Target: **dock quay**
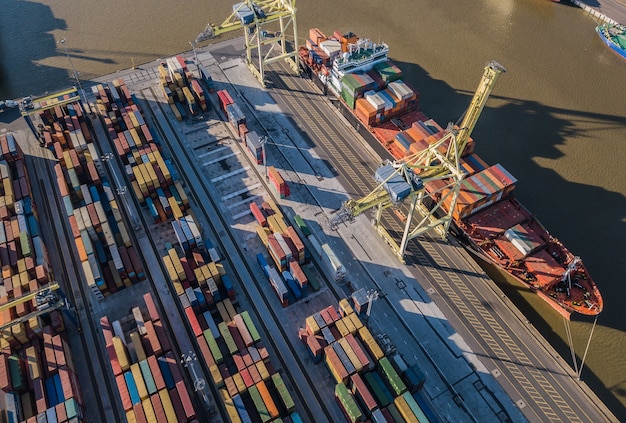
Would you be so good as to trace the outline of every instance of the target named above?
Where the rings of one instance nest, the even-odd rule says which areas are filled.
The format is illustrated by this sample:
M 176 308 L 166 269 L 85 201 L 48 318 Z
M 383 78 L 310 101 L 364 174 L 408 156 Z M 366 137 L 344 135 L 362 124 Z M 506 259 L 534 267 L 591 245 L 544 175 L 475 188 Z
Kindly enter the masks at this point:
M 555 421 L 618 421 L 560 357 L 453 238 L 447 244 L 428 236 L 412 243 L 408 265 L 399 263 L 364 215 L 333 229 L 328 222 L 344 200 L 367 193 L 376 185 L 372 176 L 382 159 L 376 150 L 365 142 L 314 84 L 278 63 L 267 69 L 269 88 L 261 88 L 242 60 L 243 42 L 238 38 L 196 50 L 198 64 L 190 51 L 86 82 L 87 102 L 69 99 L 67 105 L 54 107 L 54 94 L 29 115 L 32 129 L 21 116 L 0 124 L 0 136 L 12 135 L 23 151 L 52 272 L 77 314 L 77 325 L 67 320 L 65 334 L 81 382 L 82 422 L 142 421 L 153 415 L 156 421 L 247 421 L 339 422 L 402 416 L 403 421 L 423 410 L 425 421 L 486 422 Z M 104 219 L 80 232 L 68 216 L 99 202 L 108 218 L 111 238 Z M 202 96 L 175 98 L 179 68 L 203 85 Z M 75 117 L 92 139 L 63 138 L 63 123 Z M 42 411 L 15 401 L 23 410 L 4 410 L 20 416 L 16 421 L 37 421 Z M 85 237 L 93 240 L 92 264 L 76 242 Z M 75 162 L 83 178 L 72 186 L 68 163 Z M 86 275 L 90 268 L 107 269 L 100 278 Z M 25 398 L 36 397 L 27 386 L 18 393 Z M 59 174 L 66 179 L 66 196 L 59 187 Z M 401 232 L 399 220 L 388 224 Z M 262 142 L 250 141 L 254 131 Z M 201 68 L 212 78 L 203 81 Z M 216 94 L 226 90 L 231 100 Z M 370 400 L 362 398 L 369 386 Z

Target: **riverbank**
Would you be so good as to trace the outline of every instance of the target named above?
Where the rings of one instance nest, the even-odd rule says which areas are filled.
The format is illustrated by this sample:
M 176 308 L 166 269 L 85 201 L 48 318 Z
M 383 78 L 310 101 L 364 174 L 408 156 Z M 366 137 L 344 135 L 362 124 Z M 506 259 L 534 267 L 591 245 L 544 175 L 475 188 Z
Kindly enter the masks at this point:
M 592 15 L 604 21 L 611 23 L 619 23 L 623 24 L 626 23 L 626 0 L 570 0 L 571 3 L 583 9 Z

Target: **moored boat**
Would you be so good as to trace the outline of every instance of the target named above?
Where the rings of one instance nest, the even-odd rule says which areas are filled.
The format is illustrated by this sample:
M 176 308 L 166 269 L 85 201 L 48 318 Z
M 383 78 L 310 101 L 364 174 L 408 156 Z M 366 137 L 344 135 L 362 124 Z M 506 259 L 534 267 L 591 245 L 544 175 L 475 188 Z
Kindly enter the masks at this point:
M 621 56 L 621 57 L 626 59 L 626 26 L 618 24 L 604 24 L 596 26 L 596 31 L 604 43 L 612 50 Z
M 451 209 L 456 232 L 478 256 L 495 265 L 536 293 L 562 315 L 568 318 L 570 314 L 597 315 L 603 310 L 603 301 L 599 291 L 581 259 L 573 254 L 557 239 L 548 232 L 535 217 L 514 198 L 515 178 L 500 165 L 489 166 L 473 153 L 474 142 L 471 138 L 465 148 L 461 162 L 465 175 L 456 204 L 443 204 L 446 212 Z M 388 60 L 388 45 L 360 38 L 352 33 L 344 34 L 337 32 L 327 38 L 319 29 L 311 29 L 305 46 L 300 48 L 299 54 L 304 71 L 313 78 L 320 89 L 339 99 L 343 113 L 367 140 L 379 143 L 397 160 L 402 160 L 421 151 L 444 137 L 447 132 L 432 119 L 428 118 L 418 107 L 419 94 L 402 80 L 402 71 Z M 425 189 L 435 201 L 453 196 L 446 196 L 446 180 L 427 183 Z

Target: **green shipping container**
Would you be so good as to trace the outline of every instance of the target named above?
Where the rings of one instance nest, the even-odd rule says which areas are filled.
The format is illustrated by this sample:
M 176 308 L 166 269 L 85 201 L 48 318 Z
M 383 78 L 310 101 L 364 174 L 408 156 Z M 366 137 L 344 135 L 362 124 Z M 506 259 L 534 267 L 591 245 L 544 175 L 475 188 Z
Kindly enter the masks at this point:
M 355 400 L 353 396 L 347 388 L 344 383 L 340 383 L 335 386 L 335 395 L 336 397 L 342 405 L 350 420 L 353 423 L 363 420 L 363 414 Z
M 379 404 L 384 407 L 391 403 L 392 399 L 391 394 L 383 383 L 377 373 L 366 373 L 364 376 L 367 383 L 371 391 L 374 395 L 378 403 Z
M 30 257 L 31 255 L 31 248 L 30 246 L 28 233 L 26 231 L 22 231 L 21 233 L 20 231 L 20 243 L 23 256 L 24 257 Z
M 289 392 L 280 374 L 276 373 L 272 375 L 272 380 L 276 389 L 279 394 L 287 412 L 292 412 L 295 408 L 295 404 L 290 393 Z
M 9 374 L 10 372 L 11 381 L 14 391 L 21 392 L 26 389 L 26 382 L 20 364 L 19 357 L 16 355 L 12 355 L 8 357 Z
M 239 314 L 241 315 L 248 330 L 252 338 L 254 343 L 258 342 L 261 339 L 259 333 L 248 312 L 249 311 L 244 311 Z
M 208 345 L 214 360 L 216 364 L 221 364 L 223 361 L 223 355 L 210 329 L 206 329 L 203 333 Z
M 398 374 L 389 361 L 387 357 L 383 357 L 379 362 L 382 372 L 390 386 L 394 392 L 396 397 L 397 396 L 401 395 L 407 390 L 406 386 Z
M 429 420 L 423 412 L 421 408 L 418 404 L 414 398 L 409 392 L 406 392 L 402 395 L 413 413 L 417 418 L 419 423 L 429 423 Z
M 143 360 L 139 362 L 140 369 L 145 382 L 146 387 L 148 391 L 149 395 L 151 395 L 157 392 L 157 390 L 154 379 L 149 366 L 147 360 Z
M 220 322 L 218 325 L 218 329 L 220 332 L 224 340 L 231 355 L 237 352 L 238 350 L 233 338 L 225 322 Z
M 271 417 L 260 394 L 256 385 L 252 385 L 248 390 L 257 410 L 262 422 L 265 423 L 271 420 Z

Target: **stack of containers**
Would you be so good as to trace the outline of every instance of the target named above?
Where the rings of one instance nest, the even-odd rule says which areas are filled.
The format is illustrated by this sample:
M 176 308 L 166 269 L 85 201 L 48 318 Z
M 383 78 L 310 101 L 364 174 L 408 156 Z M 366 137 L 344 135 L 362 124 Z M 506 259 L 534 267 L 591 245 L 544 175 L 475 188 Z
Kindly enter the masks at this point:
M 189 214 L 175 219 L 171 223 L 178 242 L 182 250 L 187 254 L 191 253 L 195 249 L 202 249 L 204 246 L 204 242 L 197 224 L 193 215 Z
M 393 421 L 415 421 L 422 409 L 411 407 L 416 402 L 411 394 L 422 388 L 425 378 L 418 366 L 408 366 L 400 356 L 387 357 L 370 332 L 363 324 L 348 300 L 342 299 L 337 310 L 332 305 L 304 319 L 306 327 L 299 332 L 300 337 L 306 345 L 312 359 L 317 363 L 323 360 L 335 381 L 335 396 L 348 422 L 362 421 L 369 418 L 375 421 L 383 415 L 402 416 L 403 420 L 389 420 Z
M 8 421 L 27 421 L 31 422 L 43 420 L 54 421 L 78 420 L 83 418 L 81 393 L 68 345 L 63 338 L 64 324 L 60 311 L 56 310 L 12 325 L 3 330 L 0 340 L 0 385 Z M 51 282 L 46 245 L 42 241 L 36 206 L 32 200 L 28 175 L 20 146 L 13 134 L 0 134 L 0 214 L 2 218 L 0 225 L 0 262 L 2 266 L 2 279 L 0 283 L 0 304 L 5 304 L 15 299 L 38 290 Z M 5 325 L 38 309 L 34 299 L 0 311 L 0 324 Z M 85 138 L 74 135 L 70 137 L 67 131 L 68 139 Z
M 356 99 L 363 97 L 363 94 L 367 91 L 372 90 L 375 84 L 373 79 L 367 74 L 346 74 L 342 80 L 342 97 L 351 109 L 355 108 Z
M 270 185 L 273 189 L 274 193 L 280 198 L 285 198 L 290 195 L 290 191 L 289 187 L 287 183 L 283 178 L 279 171 L 273 166 L 269 166 L 267 170 L 269 179 L 270 181 Z
M 218 312 L 216 316 L 208 311 L 196 316 L 203 333 L 197 339 L 203 357 L 209 369 L 214 384 L 219 390 L 227 411 L 232 421 L 247 421 L 251 418 L 259 418 L 263 421 L 284 417 L 294 412 L 295 403 L 281 375 L 274 370 L 269 359 L 269 355 L 263 343 L 256 327 L 247 311 L 237 313 L 229 299 L 216 304 Z M 284 410 L 282 417 L 279 410 Z
M 214 82 L 209 72 L 203 65 L 199 65 L 198 68 L 199 68 L 200 78 L 203 82 L 207 88 L 210 93 L 213 93 L 215 90 Z
M 396 81 L 402 78 L 402 71 L 394 64 L 390 60 L 385 62 L 378 63 L 373 67 L 378 73 L 385 84 L 388 84 L 394 81 Z
M 263 163 L 263 146 L 261 140 L 259 136 L 255 131 L 245 133 L 246 145 L 256 163 L 259 164 Z
M 391 197 L 392 202 L 395 203 L 402 201 L 411 193 L 411 186 L 401 174 L 397 173 L 395 168 L 391 165 L 384 165 L 377 169 L 374 176 L 377 182 L 383 184 L 383 186 L 388 192 Z
M 280 275 L 274 267 L 270 266 L 265 258 L 262 253 L 257 253 L 257 261 L 267 277 L 269 282 L 283 307 L 289 305 L 288 291 L 284 281 Z M 265 241 L 265 242 L 267 246 L 267 241 Z
M 517 181 L 501 164 L 496 164 L 466 178 L 462 181 L 461 187 L 453 212 L 453 218 L 458 221 L 500 200 L 510 194 L 515 187 Z M 449 210 L 452 196 L 448 196 L 444 201 L 443 207 Z M 447 195 L 447 189 L 443 189 L 442 195 Z
M 87 126 L 87 121 L 78 102 L 41 110 L 39 115 L 44 125 L 43 131 L 49 141 L 49 146 L 59 161 L 55 166 L 56 179 L 78 252 L 87 285 L 99 299 L 145 278 L 141 264 L 132 244 L 126 227 L 109 183 L 105 178 L 101 178 L 95 166 L 100 161 Z M 81 132 L 86 144 L 73 144 L 76 138 L 68 135 Z M 128 250 L 129 257 L 122 257 L 120 251 L 124 248 Z
M 160 146 L 149 127 L 145 124 L 145 120 L 133 96 L 129 92 L 123 80 L 115 80 L 114 84 L 98 85 L 93 88 L 108 133 L 115 146 L 116 151 L 126 166 L 126 173 L 135 194 L 141 203 L 145 203 L 155 223 L 166 221 L 171 218 L 178 219 L 189 206 L 189 201 L 179 181 L 176 180 L 176 172 L 171 163 L 163 158 L 160 150 Z
M 122 331 L 122 326 L 118 320 L 111 324 L 106 316 L 100 319 L 100 323 L 111 365 L 111 369 L 115 377 L 123 409 L 128 421 L 175 422 L 193 422 L 196 416 L 189 391 L 183 381 L 180 366 L 173 353 L 167 336 L 156 307 L 150 294 L 144 294 L 145 311 L 135 307 L 132 315 L 125 319 L 133 328 L 127 333 Z

